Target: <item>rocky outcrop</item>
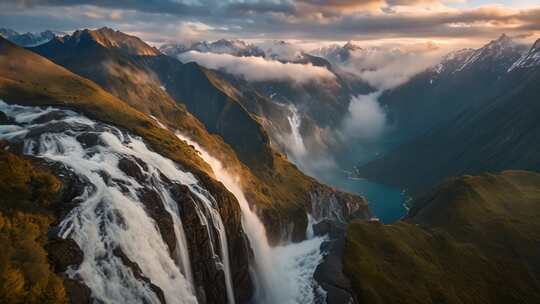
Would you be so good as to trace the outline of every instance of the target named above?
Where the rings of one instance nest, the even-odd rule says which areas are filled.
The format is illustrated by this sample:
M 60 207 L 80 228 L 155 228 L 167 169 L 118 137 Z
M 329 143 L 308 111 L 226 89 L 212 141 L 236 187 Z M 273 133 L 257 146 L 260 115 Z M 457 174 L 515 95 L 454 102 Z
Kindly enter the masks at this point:
M 241 212 L 236 198 L 221 184 L 216 183 L 207 176 L 200 178 L 199 182 L 206 190 L 210 192 L 217 203 L 219 210 L 226 232 L 228 243 L 230 268 L 233 284 L 235 298 L 237 303 L 248 303 L 253 294 L 254 286 L 250 274 L 250 265 L 253 260 L 253 256 L 248 239 L 243 230 L 241 220 Z M 223 298 L 226 293 L 219 295 Z
M 371 215 L 368 209 L 368 203 L 366 199 L 360 196 L 338 191 L 326 186 L 318 185 L 313 187 L 309 194 L 310 212 L 316 221 L 328 220 L 339 223 L 346 223 L 355 218 L 369 219 Z
M 54 267 L 55 272 L 60 273 L 66 271 L 68 267 L 73 266 L 77 266 L 81 264 L 83 260 L 83 253 L 75 241 L 69 238 L 65 239 L 54 237 L 49 240 L 47 244 L 45 244 L 45 249 L 48 253 L 49 260 Z
M 346 227 L 351 220 L 358 219 L 369 219 L 371 215 L 367 207 L 367 201 L 363 198 L 351 194 L 340 192 L 324 187 L 317 187 L 310 193 L 311 209 L 311 214 L 315 222 L 313 225 L 313 233 L 318 236 L 325 235 L 329 236 L 329 241 L 325 242 L 322 248 L 326 253 L 322 263 L 318 266 L 315 272 L 314 277 L 317 282 L 326 292 L 326 303 L 331 304 L 336 304 L 347 303 L 352 304 L 357 303 L 349 278 L 344 274 L 343 267 L 343 257 L 345 240 L 344 237 Z
M 153 291 L 158 298 L 161 304 L 166 304 L 165 296 L 162 290 L 157 286 L 151 282 L 151 280 L 146 277 L 143 273 L 138 264 L 130 260 L 124 253 L 121 248 L 117 247 L 112 251 L 113 255 L 121 259 L 122 263 L 129 268 L 137 279 L 149 285 L 151 290 Z

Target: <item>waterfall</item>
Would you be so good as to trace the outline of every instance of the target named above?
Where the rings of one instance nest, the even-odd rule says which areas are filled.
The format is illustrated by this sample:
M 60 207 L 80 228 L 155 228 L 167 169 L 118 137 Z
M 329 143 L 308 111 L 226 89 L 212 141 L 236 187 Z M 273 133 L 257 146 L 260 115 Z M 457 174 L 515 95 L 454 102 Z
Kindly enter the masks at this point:
M 93 121 L 72 111 L 49 108 L 26 107 L 6 104 L 0 100 L 0 110 L 17 121 L 11 125 L 0 125 L 0 139 L 22 142 L 24 153 L 61 165 L 79 178 L 83 186 L 82 193 L 71 202 L 75 207 L 62 220 L 59 226 L 59 236 L 73 238 L 84 253 L 84 260 L 78 268 L 71 268 L 66 272 L 69 277 L 82 280 L 91 290 L 93 298 L 105 303 L 161 303 L 155 287 L 161 288 L 167 303 L 196 303 L 189 253 L 178 204 L 173 198 L 171 187 L 176 184 L 186 186 L 201 204 L 195 203 L 199 218 L 206 227 L 213 247 L 210 223 L 218 233 L 221 257 L 214 253 L 216 264 L 225 272 L 229 303 L 234 303 L 225 230 L 214 198 L 198 184 L 197 180 L 191 173 L 180 170 L 174 162 L 150 150 L 141 139 L 111 126 Z M 156 197 L 152 204 L 162 204 L 165 211 L 172 218 L 176 242 L 175 255 L 171 257 L 167 243 L 163 238 L 156 222 L 149 214 L 142 197 L 142 191 L 153 191 Z M 127 174 L 120 166 L 127 161 L 139 174 Z M 137 265 L 146 280 L 141 280 L 139 274 L 126 264 L 125 258 Z
M 253 278 L 256 286 L 255 303 L 266 304 L 309 304 L 314 303 L 316 286 L 313 277 L 316 268 L 323 258 L 320 247 L 325 237 L 312 237 L 304 242 L 271 248 L 269 244 L 264 225 L 255 213 L 251 210 L 242 190 L 238 179 L 225 170 L 220 161 L 212 156 L 197 143 L 182 134 L 177 134 L 178 137 L 194 147 L 199 152 L 201 157 L 210 165 L 216 177 L 236 198 L 240 205 L 242 213 L 242 224 L 254 252 L 255 258 Z
M 306 156 L 307 152 L 303 139 L 300 133 L 301 119 L 299 115 L 298 110 L 293 104 L 288 106 L 291 113 L 291 115 L 287 117 L 291 129 L 290 140 L 291 144 L 289 148 L 296 161 L 299 162 Z

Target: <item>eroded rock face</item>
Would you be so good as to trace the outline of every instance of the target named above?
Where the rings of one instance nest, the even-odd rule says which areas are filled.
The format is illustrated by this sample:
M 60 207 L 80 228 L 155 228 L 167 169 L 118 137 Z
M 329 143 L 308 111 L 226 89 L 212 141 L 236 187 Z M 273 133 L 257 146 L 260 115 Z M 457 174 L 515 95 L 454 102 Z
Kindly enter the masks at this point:
M 113 254 L 119 258 L 123 264 L 130 268 L 134 275 L 137 279 L 144 282 L 149 285 L 151 290 L 155 293 L 159 300 L 161 304 L 166 304 L 165 297 L 163 291 L 159 287 L 152 283 L 150 279 L 145 276 L 144 275 L 138 264 L 130 260 L 124 253 L 121 248 L 117 247 L 113 250 Z
M 55 272 L 59 273 L 66 271 L 69 266 L 78 266 L 82 263 L 83 259 L 83 253 L 75 241 L 69 238 L 68 239 L 64 239 L 56 237 L 53 237 L 53 239 L 49 240 L 45 246 L 45 250 L 48 252 L 48 256 L 51 263 L 54 267 Z
M 238 203 L 235 197 L 221 184 L 216 183 L 207 176 L 201 176 L 199 180 L 200 184 L 211 193 L 218 204 L 222 220 L 226 231 L 228 243 L 230 267 L 236 303 L 248 303 L 253 294 L 254 286 L 250 274 L 249 266 L 253 260 L 253 254 L 247 237 L 243 230 L 241 222 L 241 211 Z M 223 298 L 226 293 L 219 295 Z M 209 301 L 208 303 L 214 303 Z
M 331 304 L 340 304 L 344 303 L 351 304 L 358 303 L 354 295 L 350 281 L 343 271 L 343 260 L 345 228 L 350 221 L 354 219 L 369 219 L 371 215 L 368 209 L 367 201 L 362 197 L 333 190 L 333 189 L 320 187 L 315 189 L 310 193 L 310 197 L 312 206 L 311 212 L 314 221 L 313 228 L 314 235 L 327 235 L 330 239 L 323 244 L 323 250 L 327 253 L 322 263 L 318 266 L 314 275 L 315 279 L 318 283 L 326 292 L 326 303 Z
M 317 222 L 326 219 L 340 223 L 346 223 L 355 218 L 360 218 L 367 219 L 371 217 L 366 199 L 362 197 L 338 191 L 332 188 L 319 186 L 321 187 L 314 187 L 309 195 L 311 206 L 311 214 Z

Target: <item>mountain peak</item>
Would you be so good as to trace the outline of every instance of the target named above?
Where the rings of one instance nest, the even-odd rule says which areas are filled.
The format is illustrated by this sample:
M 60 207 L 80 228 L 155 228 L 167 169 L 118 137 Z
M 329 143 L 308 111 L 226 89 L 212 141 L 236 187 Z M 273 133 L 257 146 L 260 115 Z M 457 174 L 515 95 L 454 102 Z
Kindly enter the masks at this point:
M 161 54 L 157 49 L 147 44 L 139 38 L 134 36 L 129 35 L 117 30 L 106 27 L 103 27 L 96 30 L 91 30 L 87 29 L 75 31 L 70 37 L 71 42 L 79 43 L 82 40 L 92 40 L 106 48 L 113 49 L 120 49 L 130 55 L 145 56 L 156 56 Z
M 8 37 L 19 35 L 19 33 L 11 29 L 7 28 L 0 28 L 0 36 L 4 37 L 5 38 L 10 38 Z
M 356 45 L 351 41 L 348 41 L 343 47 L 343 49 L 350 50 L 348 51 L 361 50 L 362 48 L 360 46 Z
M 525 54 L 518 60 L 514 63 L 512 65 L 508 70 L 508 72 L 509 72 L 517 68 L 528 68 L 540 66 L 540 39 L 538 39 L 532 46 L 529 51 Z
M 514 62 L 519 59 L 526 50 L 524 45 L 516 43 L 512 38 L 503 33 L 498 39 L 490 41 L 489 43 L 474 51 L 457 71 L 460 71 L 470 67 L 474 64 L 479 63 L 484 63 L 485 66 L 490 66 L 491 68 L 495 68 L 499 67 L 505 70 L 509 68 Z
M 503 33 L 499 38 L 490 42 L 485 46 L 482 48 L 503 48 L 510 47 L 516 45 L 512 38 Z

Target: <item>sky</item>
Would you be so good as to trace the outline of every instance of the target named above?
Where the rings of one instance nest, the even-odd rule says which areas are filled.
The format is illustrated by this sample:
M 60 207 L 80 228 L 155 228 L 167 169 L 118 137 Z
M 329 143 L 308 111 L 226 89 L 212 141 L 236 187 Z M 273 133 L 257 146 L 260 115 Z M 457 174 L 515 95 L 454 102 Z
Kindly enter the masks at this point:
M 315 0 L 63 0 L 0 0 L 0 26 L 14 29 L 22 32 L 48 29 L 68 32 L 82 28 L 97 28 L 106 26 L 136 35 L 153 44 L 180 41 L 213 40 L 223 38 L 235 38 L 253 40 L 276 39 L 326 43 L 341 41 L 361 41 L 365 43 L 414 43 L 430 41 L 440 44 L 455 44 L 470 46 L 480 45 L 505 33 L 526 40 L 540 39 L 540 1 L 536 0 Z

